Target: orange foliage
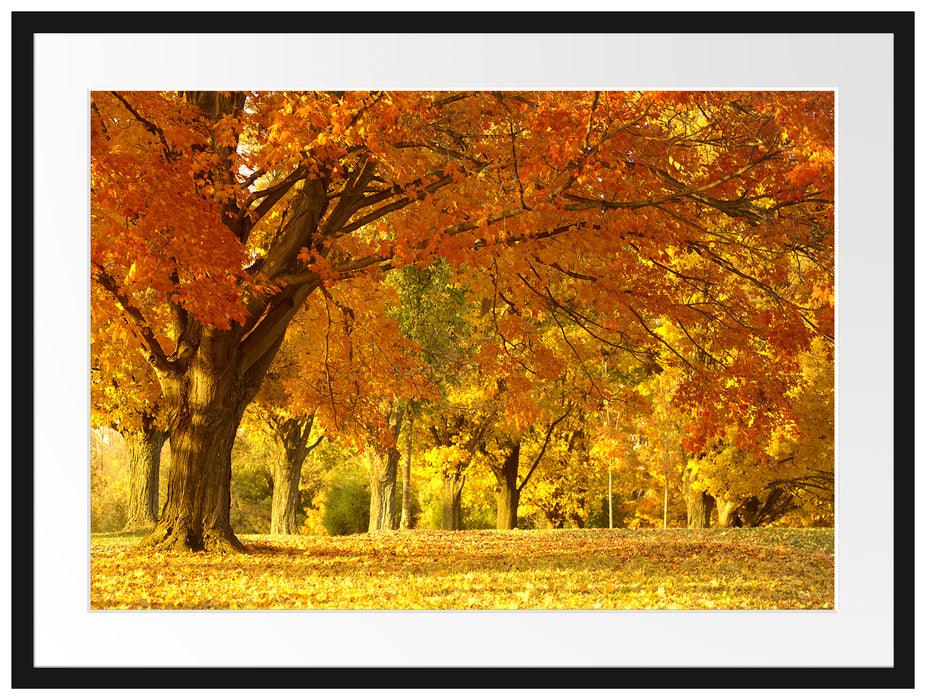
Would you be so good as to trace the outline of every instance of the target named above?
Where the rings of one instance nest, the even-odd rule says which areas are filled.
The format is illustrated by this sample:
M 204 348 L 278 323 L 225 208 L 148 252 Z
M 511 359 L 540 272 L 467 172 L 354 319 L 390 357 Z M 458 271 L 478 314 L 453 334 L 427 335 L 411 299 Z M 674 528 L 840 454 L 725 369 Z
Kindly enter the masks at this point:
M 136 346 L 161 377 L 182 371 L 206 331 L 231 333 L 240 357 L 264 348 L 290 324 L 288 343 L 296 366 L 281 388 L 292 405 L 320 409 L 324 423 L 347 431 L 356 415 L 369 422 L 384 402 L 429 394 L 413 348 L 385 313 L 397 301 L 383 281 L 389 270 L 412 264 L 423 267 L 442 257 L 474 298 L 486 300 L 495 339 L 474 357 L 492 377 L 507 373 L 511 405 L 531 394 L 531 387 L 569 372 L 591 406 L 606 398 L 621 398 L 619 384 L 596 381 L 595 363 L 609 371 L 677 369 L 681 377 L 674 401 L 692 415 L 685 446 L 698 450 L 736 418 L 743 447 L 759 442 L 789 415 L 788 390 L 800 373 L 799 360 L 813 339 L 833 334 L 833 94 L 828 92 L 362 92 L 92 93 L 92 272 L 96 285 L 94 311 L 101 342 Z

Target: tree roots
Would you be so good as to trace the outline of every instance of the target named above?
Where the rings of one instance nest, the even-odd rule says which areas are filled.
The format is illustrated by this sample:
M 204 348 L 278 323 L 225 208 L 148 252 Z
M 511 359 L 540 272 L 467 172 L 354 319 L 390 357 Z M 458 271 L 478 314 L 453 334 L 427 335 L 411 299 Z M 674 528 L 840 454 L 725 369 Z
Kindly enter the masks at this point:
M 185 523 L 173 523 L 159 522 L 155 529 L 145 536 L 139 544 L 139 548 L 151 548 L 163 551 L 188 552 L 233 553 L 245 552 L 245 548 L 231 530 L 214 527 L 204 527 L 199 532 Z

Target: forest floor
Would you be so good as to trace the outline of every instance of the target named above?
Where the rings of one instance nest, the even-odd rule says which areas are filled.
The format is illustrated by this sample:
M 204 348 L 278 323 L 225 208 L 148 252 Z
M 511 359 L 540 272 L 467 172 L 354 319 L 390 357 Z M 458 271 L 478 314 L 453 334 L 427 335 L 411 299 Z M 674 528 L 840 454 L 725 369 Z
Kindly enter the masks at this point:
M 835 600 L 834 530 L 830 529 L 740 529 L 461 531 L 419 530 L 337 537 L 241 535 L 246 554 L 179 554 L 136 549 L 140 535 L 98 534 L 91 535 L 91 609 L 551 609 L 834 609 Z

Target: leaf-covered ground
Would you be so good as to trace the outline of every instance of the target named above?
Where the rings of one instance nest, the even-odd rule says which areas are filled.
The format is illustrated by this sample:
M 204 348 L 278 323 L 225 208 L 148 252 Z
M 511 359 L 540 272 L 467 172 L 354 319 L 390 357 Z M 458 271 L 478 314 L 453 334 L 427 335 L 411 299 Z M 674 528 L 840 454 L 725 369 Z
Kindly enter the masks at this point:
M 454 532 L 428 530 L 336 537 L 242 535 L 248 553 L 239 555 L 173 554 L 135 549 L 138 536 L 94 535 L 91 539 L 91 608 L 96 609 L 190 608 L 381 609 L 830 609 L 834 607 L 834 534 L 832 529 L 764 529 L 692 530 L 654 530 L 466 531 Z

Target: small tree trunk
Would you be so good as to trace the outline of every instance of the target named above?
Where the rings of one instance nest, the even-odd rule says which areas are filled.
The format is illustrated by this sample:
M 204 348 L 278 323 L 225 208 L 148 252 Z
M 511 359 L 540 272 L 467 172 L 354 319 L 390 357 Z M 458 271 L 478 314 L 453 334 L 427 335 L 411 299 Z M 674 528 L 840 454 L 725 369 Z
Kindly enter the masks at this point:
M 512 446 L 501 467 L 492 469 L 497 481 L 496 491 L 497 513 L 497 530 L 510 530 L 517 527 L 517 516 L 520 494 L 517 484 L 518 470 L 520 459 L 520 447 L 521 443 L 519 438 Z
M 692 488 L 691 484 L 695 479 L 690 469 L 686 468 L 683 475 L 684 496 L 687 509 L 687 528 L 692 529 L 705 529 L 710 527 L 710 520 L 713 503 L 713 498 L 705 492 Z
M 270 535 L 278 535 L 299 534 L 298 512 L 300 505 L 299 487 L 301 472 L 301 464 L 298 465 L 288 459 L 284 459 L 274 464 L 273 473 L 273 492 L 271 506 L 271 520 Z
M 286 419 L 274 425 L 280 457 L 273 466 L 273 490 L 271 510 L 271 535 L 299 534 L 299 513 L 301 505 L 299 488 L 302 466 L 308 454 L 315 447 L 307 445 L 313 422 L 314 415 L 306 422 L 291 418 Z
M 408 430 L 406 438 L 406 457 L 403 472 L 403 481 L 402 510 L 399 528 L 402 530 L 410 529 L 411 525 L 410 504 L 411 506 L 411 487 L 410 487 L 413 438 L 413 416 L 410 412 L 408 419 Z
M 161 450 L 167 438 L 167 433 L 154 428 L 151 416 L 144 416 L 142 422 L 142 427 L 136 430 L 124 430 L 120 431 L 125 442 L 129 457 L 129 488 L 128 519 L 122 531 L 151 530 L 156 524 L 158 512 L 159 475 Z
M 401 455 L 396 445 L 403 420 L 404 408 L 396 407 L 389 412 L 388 421 L 390 433 L 388 437 L 391 447 L 384 448 L 380 445 L 371 445 L 367 451 L 370 467 L 370 484 L 371 500 L 369 532 L 395 529 L 394 521 L 395 513 L 395 499 L 398 465 Z
M 367 454 L 370 465 L 370 490 L 371 494 L 369 532 L 373 532 L 394 529 L 395 507 L 395 496 L 398 466 L 401 456 L 398 449 L 394 447 L 382 452 L 369 447 Z
M 465 480 L 465 474 L 462 467 L 455 467 L 444 472 L 442 480 L 442 530 L 462 530 L 461 515 L 461 495 Z
M 720 496 L 714 496 L 717 509 L 717 527 L 722 528 L 734 527 L 739 519 L 736 512 L 740 505 L 739 501 L 735 500 L 729 500 Z
M 585 527 L 585 519 L 580 513 L 576 512 L 572 512 L 568 515 L 568 519 L 576 528 L 581 529 Z
M 305 442 L 302 438 L 302 426 L 294 419 L 289 419 L 281 424 L 277 433 L 277 444 L 279 457 L 273 466 L 273 496 L 270 502 L 270 535 L 291 535 L 300 532 L 296 516 L 299 509 L 299 479 L 302 475 L 302 465 L 308 452 Z

